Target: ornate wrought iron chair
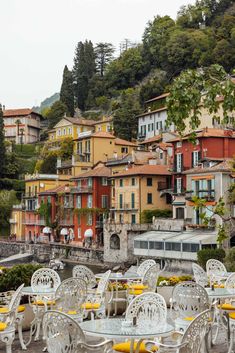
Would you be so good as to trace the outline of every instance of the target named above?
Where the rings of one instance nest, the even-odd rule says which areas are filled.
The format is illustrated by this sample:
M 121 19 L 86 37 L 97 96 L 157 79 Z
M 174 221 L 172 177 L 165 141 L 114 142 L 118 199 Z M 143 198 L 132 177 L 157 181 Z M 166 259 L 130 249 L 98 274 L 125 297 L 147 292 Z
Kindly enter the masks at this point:
M 162 323 L 166 322 L 167 314 L 167 308 L 165 300 L 160 294 L 149 292 L 140 295 L 134 298 L 130 303 L 126 311 L 125 318 L 128 322 L 129 321 L 133 322 L 133 319 L 135 319 L 138 326 L 144 326 L 148 325 L 151 326 L 160 322 Z M 113 345 L 113 351 L 124 352 L 130 352 L 131 342 L 127 341 Z M 146 352 L 145 344 L 141 342 L 139 352 Z M 136 352 L 137 346 L 137 341 L 134 344 L 134 349 Z
M 34 272 L 31 281 L 31 286 L 33 290 L 36 293 L 41 290 L 45 290 L 49 288 L 55 289 L 54 294 L 50 295 L 51 296 L 45 295 L 33 295 L 30 299 L 30 303 L 32 306 L 35 317 L 31 324 L 31 328 L 30 341 L 31 337 L 35 332 L 35 340 L 39 339 L 40 330 L 42 321 L 42 318 L 45 311 L 50 308 L 55 304 L 54 298 L 56 289 L 57 289 L 61 282 L 60 278 L 58 274 L 55 270 L 48 268 L 41 268 Z
M 43 335 L 45 340 L 48 353 L 66 353 L 64 352 L 73 353 L 112 353 L 112 341 L 108 341 L 106 340 L 98 344 L 92 345 L 87 343 L 83 332 L 78 323 L 69 316 L 65 314 L 58 311 L 49 311 L 44 314 L 43 319 Z
M 206 264 L 206 269 L 207 275 L 209 279 L 210 283 L 210 285 L 220 286 L 223 287 L 225 278 L 224 276 L 227 272 L 226 268 L 223 263 L 218 260 L 214 259 L 209 259 Z
M 156 292 L 157 283 L 160 272 L 161 272 L 159 264 L 156 263 L 150 267 L 146 270 L 144 274 L 141 282 L 133 281 L 128 283 L 127 294 L 127 301 L 130 302 L 136 296 L 144 293 L 145 292 Z
M 210 303 L 208 295 L 206 291 L 203 287 L 198 284 L 194 282 L 187 281 L 180 283 L 174 287 L 172 294 L 171 303 L 171 315 L 174 320 L 175 318 L 175 326 L 177 330 L 185 331 L 191 321 L 200 313 L 205 310 L 210 308 Z
M 137 274 L 138 274 L 142 277 L 143 277 L 146 271 L 152 266 L 156 264 L 155 260 L 151 259 L 149 259 L 144 261 L 138 266 L 137 270 Z
M 56 291 L 55 298 L 56 301 L 55 306 L 55 310 L 57 310 L 67 314 L 67 315 L 72 317 L 75 321 L 81 322 L 83 318 L 83 310 L 81 306 L 84 302 L 87 294 L 87 289 L 86 282 L 81 278 L 68 278 L 62 282 L 59 286 Z
M 206 273 L 202 267 L 195 263 L 193 263 L 192 266 L 194 277 L 195 280 L 197 284 L 201 285 L 203 287 L 207 287 L 209 283 L 208 278 Z
M 97 284 L 97 282 L 94 273 L 86 266 L 81 265 L 77 265 L 73 267 L 72 273 L 72 277 L 77 278 L 81 278 L 85 281 L 87 285 L 87 289 L 93 289 Z
M 12 344 L 15 337 L 15 332 L 17 321 L 16 323 L 17 318 L 18 310 L 21 298 L 21 291 L 24 286 L 24 284 L 22 284 L 15 292 L 12 297 L 8 306 L 5 311 L 0 313 L 0 340 L 4 343 L 6 344 L 6 353 L 11 353 L 12 351 Z
M 92 291 L 90 290 L 87 295 L 86 300 L 82 307 L 84 311 L 84 315 L 85 319 L 87 317 L 89 313 L 91 313 L 91 317 L 93 320 L 94 316 L 95 313 L 96 317 L 103 318 L 104 318 L 106 314 L 105 301 L 105 296 L 109 281 L 109 277 L 111 272 L 112 271 L 108 270 L 103 275 L 98 284 L 97 288 Z
M 163 353 L 163 352 L 167 353 L 171 352 L 180 353 L 200 353 L 204 351 L 203 347 L 207 344 L 207 338 L 210 328 L 211 310 L 206 310 L 201 313 L 191 322 L 187 328 L 184 333 L 176 332 L 174 336 L 179 338 L 177 344 L 173 345 L 164 344 L 160 342 L 150 341 L 145 341 L 146 352 L 153 353 L 153 347 L 158 346 L 158 353 Z

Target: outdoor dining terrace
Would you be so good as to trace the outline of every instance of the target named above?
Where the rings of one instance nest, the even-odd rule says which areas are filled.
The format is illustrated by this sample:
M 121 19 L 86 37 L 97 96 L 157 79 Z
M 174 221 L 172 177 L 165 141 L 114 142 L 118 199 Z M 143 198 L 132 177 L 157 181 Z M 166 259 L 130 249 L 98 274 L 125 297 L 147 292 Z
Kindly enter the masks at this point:
M 52 269 L 35 265 L 19 265 L 9 269 L 1 269 L 0 280 L 0 351 L 6 353 L 27 351 L 31 353 L 46 351 L 50 353 L 122 352 L 139 353 L 152 352 L 209 353 L 213 352 L 230 353 L 234 351 L 235 311 L 235 273 L 229 273 L 223 263 L 214 259 L 208 259 L 205 270 L 196 263 L 192 264 L 193 276 L 163 277 L 164 269 L 152 259 L 144 260 L 138 267 L 132 267 L 124 272 L 114 272 L 108 271 L 94 274 L 88 266 L 75 265 L 72 270 L 72 276 L 62 281 L 58 273 Z

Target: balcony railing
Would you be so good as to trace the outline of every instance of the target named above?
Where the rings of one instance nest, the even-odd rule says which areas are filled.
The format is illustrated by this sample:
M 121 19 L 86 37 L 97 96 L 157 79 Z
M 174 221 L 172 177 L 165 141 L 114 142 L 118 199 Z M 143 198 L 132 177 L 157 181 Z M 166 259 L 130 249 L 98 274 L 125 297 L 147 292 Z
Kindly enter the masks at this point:
M 23 223 L 23 224 L 28 225 L 34 225 L 41 226 L 45 226 L 45 220 L 25 220 Z
M 74 201 L 70 201 L 68 202 L 64 202 L 64 208 L 73 208 L 74 207 L 73 202 Z
M 18 222 L 14 219 L 9 219 L 9 223 L 12 224 L 16 224 Z
M 31 192 L 29 193 L 25 193 L 23 194 L 23 198 L 37 198 L 38 194 L 36 193 Z
M 200 190 L 196 191 L 190 190 L 185 192 L 186 198 L 188 200 L 192 200 L 192 198 L 196 196 L 196 197 L 204 199 L 208 201 L 214 201 L 215 199 L 215 190 Z
M 69 227 L 74 226 L 73 221 L 74 220 L 60 220 L 59 223 L 61 226 L 68 226 Z
M 138 209 L 138 206 L 135 202 L 134 204 L 130 203 L 126 203 L 122 204 L 117 204 L 112 207 L 111 210 L 115 210 L 120 211 L 124 210 L 125 211 L 134 210 Z
M 85 186 L 87 187 L 74 187 L 70 189 L 71 193 L 92 193 L 93 191 L 92 187 L 91 187 Z

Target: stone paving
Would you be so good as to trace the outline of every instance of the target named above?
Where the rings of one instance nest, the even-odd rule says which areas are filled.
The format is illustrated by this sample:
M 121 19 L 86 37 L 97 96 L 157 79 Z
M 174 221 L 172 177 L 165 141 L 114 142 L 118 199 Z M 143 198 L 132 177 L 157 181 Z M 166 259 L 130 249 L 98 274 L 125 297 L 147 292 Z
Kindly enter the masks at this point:
M 36 342 L 32 341 L 27 350 L 28 351 L 25 351 L 21 350 L 20 343 L 19 344 L 18 336 L 16 336 L 16 338 L 13 343 L 12 352 L 13 353 L 21 353 L 25 352 L 30 353 L 42 353 L 42 351 L 45 346 L 44 342 L 41 340 Z M 225 334 L 222 330 L 218 339 L 218 344 L 217 344 L 210 349 L 210 353 L 227 353 L 228 348 L 226 342 Z M 4 345 L 0 342 L 0 351 L 1 353 L 5 353 L 5 349 Z M 28 333 L 26 331 L 24 334 L 25 339 L 27 339 L 27 337 Z

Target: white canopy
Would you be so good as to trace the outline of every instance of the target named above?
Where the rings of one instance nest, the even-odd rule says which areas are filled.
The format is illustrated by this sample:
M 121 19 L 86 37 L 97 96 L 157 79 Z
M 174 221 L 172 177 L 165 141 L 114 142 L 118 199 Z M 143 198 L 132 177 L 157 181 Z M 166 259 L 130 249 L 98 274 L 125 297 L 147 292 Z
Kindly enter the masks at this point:
M 52 232 L 50 227 L 44 227 L 42 231 L 44 234 L 50 234 Z
M 68 229 L 66 228 L 62 228 L 60 232 L 60 235 L 64 235 L 62 236 L 67 235 L 68 235 Z
M 87 238 L 92 238 L 93 236 L 93 230 L 91 229 L 87 229 L 84 234 L 84 237 Z

